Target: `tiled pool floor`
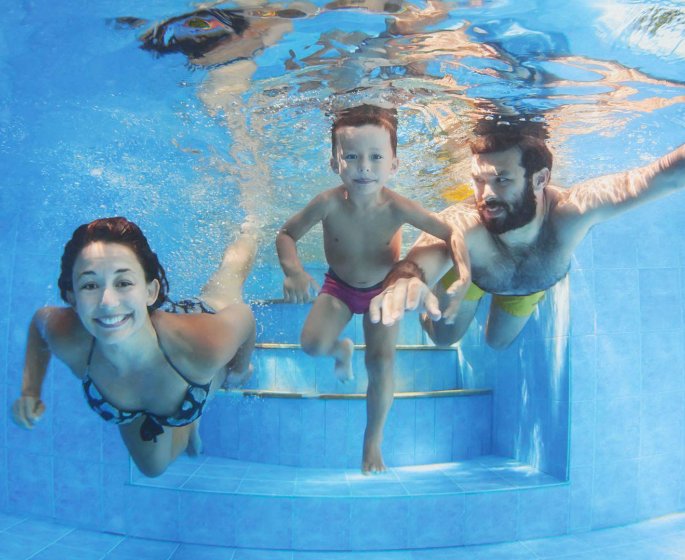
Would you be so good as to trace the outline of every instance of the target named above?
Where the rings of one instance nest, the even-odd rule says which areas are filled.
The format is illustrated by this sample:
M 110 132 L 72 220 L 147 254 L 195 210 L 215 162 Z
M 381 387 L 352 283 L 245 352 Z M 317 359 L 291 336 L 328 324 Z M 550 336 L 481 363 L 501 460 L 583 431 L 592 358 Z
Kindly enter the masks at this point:
M 661 560 L 685 559 L 685 514 L 675 514 L 632 525 L 566 536 L 501 544 L 443 549 L 367 552 L 310 552 L 239 549 L 192 545 L 125 537 L 112 534 L 91 532 L 49 522 L 0 513 L 0 560 L 274 560 L 525 560 L 549 559 L 582 560 Z
M 532 487 L 559 484 L 559 480 L 530 466 L 506 457 L 484 456 L 471 460 L 422 466 L 390 468 L 385 474 L 377 476 L 363 476 L 358 469 L 321 469 L 273 465 L 208 456 L 195 458 L 181 457 L 163 475 L 153 479 L 147 478 L 134 469 L 132 473 L 132 481 L 135 485 L 192 491 L 270 496 L 299 497 L 308 496 L 346 498 L 377 496 L 419 496 Z

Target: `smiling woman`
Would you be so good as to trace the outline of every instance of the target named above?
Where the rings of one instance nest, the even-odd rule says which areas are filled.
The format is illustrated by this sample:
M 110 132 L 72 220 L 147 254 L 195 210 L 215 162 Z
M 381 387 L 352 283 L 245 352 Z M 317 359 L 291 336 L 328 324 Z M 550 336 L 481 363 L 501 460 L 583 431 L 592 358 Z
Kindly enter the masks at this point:
M 249 360 L 254 346 L 255 326 L 252 312 L 242 301 L 242 287 L 253 261 L 256 249 L 256 237 L 246 231 L 226 250 L 221 267 L 204 287 L 199 298 L 176 303 L 167 300 L 168 283 L 165 272 L 138 226 L 124 218 L 104 218 L 79 226 L 65 247 L 59 281 L 61 296 L 71 307 L 43 307 L 35 313 L 29 329 L 21 395 L 13 405 L 13 420 L 22 427 L 32 429 L 44 412 L 41 391 L 50 358 L 53 354 L 66 364 L 81 381 L 88 405 L 106 421 L 119 425 L 121 436 L 137 466 L 146 476 L 158 476 L 183 450 L 193 455 L 200 451 L 198 424 L 206 401 L 221 385 L 244 383 L 251 371 Z

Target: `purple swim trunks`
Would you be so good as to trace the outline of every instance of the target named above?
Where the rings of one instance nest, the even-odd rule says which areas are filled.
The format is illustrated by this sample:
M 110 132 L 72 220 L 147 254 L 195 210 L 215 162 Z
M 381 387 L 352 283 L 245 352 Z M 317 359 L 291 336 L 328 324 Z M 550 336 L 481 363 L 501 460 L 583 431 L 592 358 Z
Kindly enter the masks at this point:
M 369 308 L 370 302 L 375 296 L 382 292 L 382 282 L 373 286 L 365 288 L 357 288 L 350 285 L 345 282 L 330 269 L 325 275 L 324 283 L 319 294 L 328 294 L 345 303 L 353 314 L 363 314 L 367 312 Z

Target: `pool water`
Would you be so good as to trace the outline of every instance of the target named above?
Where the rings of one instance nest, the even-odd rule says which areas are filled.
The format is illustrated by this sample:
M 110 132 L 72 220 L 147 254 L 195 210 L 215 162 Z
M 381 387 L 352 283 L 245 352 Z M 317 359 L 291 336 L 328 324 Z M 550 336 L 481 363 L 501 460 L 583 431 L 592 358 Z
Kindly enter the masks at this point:
M 60 4 L 28 0 L 6 7 L 0 27 L 0 160 L 3 164 L 0 197 L 0 284 L 8 295 L 8 311 L 0 322 L 0 489 L 0 558 L 349 558 L 550 558 L 573 552 L 579 558 L 614 558 L 629 541 L 635 558 L 681 558 L 685 502 L 685 287 L 683 237 L 685 198 L 678 193 L 595 228 L 575 253 L 569 277 L 551 291 L 517 343 L 502 353 L 484 346 L 482 312 L 463 341 L 449 351 L 433 349 L 411 315 L 403 322 L 397 368 L 398 396 L 389 420 L 384 452 L 391 469 L 387 476 L 368 479 L 358 474 L 365 384 L 361 345 L 356 355 L 357 382 L 344 387 L 333 379 L 328 361 L 306 357 L 296 345 L 307 307 L 278 304 L 282 280 L 272 241 L 281 223 L 321 190 L 337 184 L 328 164 L 331 113 L 362 101 L 398 107 L 400 171 L 392 187 L 436 211 L 469 195 L 468 140 L 477 121 L 491 127 L 545 129 L 555 156 L 553 183 L 565 185 L 646 163 L 685 142 L 685 11 L 679 2 L 582 1 L 561 7 L 552 2 L 465 0 L 405 3 L 397 10 L 371 3 L 291 4 L 309 15 L 283 21 L 264 9 L 255 46 L 203 67 L 182 54 L 159 56 L 139 48 L 138 30 L 115 22 L 128 15 L 153 23 L 194 9 L 185 1 L 159 0 L 143 5 L 125 0 Z M 16 429 L 6 412 L 20 385 L 26 327 L 37 306 L 59 303 L 55 280 L 63 244 L 76 225 L 104 215 L 124 215 L 140 224 L 166 267 L 175 297 L 195 294 L 244 220 L 256 222 L 264 237 L 247 291 L 260 325 L 254 377 L 246 391 L 218 395 L 203 420 L 204 457 L 180 460 L 162 478 L 145 480 L 131 465 L 116 432 L 87 410 L 74 379 L 62 364 L 52 363 L 45 386 L 46 417 L 32 433 Z M 302 239 L 300 253 L 314 275 L 324 274 L 320 229 Z M 360 321 L 352 321 L 346 332 L 362 345 Z M 417 233 L 407 228 L 403 245 L 408 249 Z

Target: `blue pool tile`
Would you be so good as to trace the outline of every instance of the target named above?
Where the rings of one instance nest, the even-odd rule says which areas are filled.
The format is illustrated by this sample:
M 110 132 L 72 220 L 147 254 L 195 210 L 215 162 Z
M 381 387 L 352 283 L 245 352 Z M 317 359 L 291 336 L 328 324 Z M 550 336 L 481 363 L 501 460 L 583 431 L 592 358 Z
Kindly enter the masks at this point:
M 127 511 L 126 516 L 126 524 L 127 534 L 163 540 L 174 541 L 178 539 L 179 507 L 179 492 L 157 488 L 149 488 L 134 486 L 128 486 L 124 488 Z
M 187 544 L 180 544 L 176 551 L 172 555 L 168 560 L 234 560 L 235 550 L 236 549 L 212 546 Z
M 100 464 L 76 460 L 57 455 L 54 461 L 54 488 L 55 514 L 57 518 L 66 522 L 99 525 L 101 509 L 101 492 L 100 483 L 101 477 Z
M 597 332 L 603 334 L 625 332 L 637 332 L 640 328 L 639 305 L 625 305 L 625 301 L 638 301 L 639 297 L 638 275 L 637 270 L 629 269 L 618 269 L 614 270 L 595 270 L 595 291 L 596 325 Z
M 684 335 L 682 331 L 648 332 L 642 332 L 642 369 L 643 391 L 647 393 L 678 391 L 685 389 L 685 363 L 682 340 Z
M 241 483 L 241 479 L 221 478 L 198 476 L 192 476 L 186 480 L 182 486 L 183 490 L 196 490 L 214 493 L 232 493 L 237 491 Z
M 465 498 L 464 537 L 464 544 L 480 544 L 493 541 L 507 541 L 515 539 L 517 518 L 511 512 L 518 511 L 519 493 L 511 492 L 493 492 L 495 493 L 471 494 L 466 494 Z
M 408 535 L 406 529 L 409 517 L 410 502 L 405 499 L 375 499 L 359 500 L 351 499 L 350 546 L 352 550 L 375 550 L 393 548 L 406 548 L 408 541 Z
M 319 549 L 348 550 L 350 542 L 350 531 L 348 521 L 351 515 L 351 504 L 349 499 L 334 500 L 312 498 L 297 500 L 293 511 L 293 528 L 292 541 L 294 549 L 315 550 Z M 322 527 L 338 527 L 332 532 L 318 530 Z
M 530 489 L 523 492 L 519 502 L 517 538 L 522 539 L 530 539 L 566 533 L 568 529 L 568 510 L 570 498 L 570 488 L 567 484 L 553 488 L 537 489 Z
M 640 393 L 642 380 L 641 371 L 641 345 L 639 333 L 616 333 L 614 334 L 597 336 L 597 360 L 595 368 L 596 374 L 596 395 L 599 400 L 614 398 L 635 396 Z M 617 370 L 621 375 L 616 375 Z M 575 372 L 578 367 L 574 367 Z
M 601 528 L 622 523 L 631 523 L 636 520 L 637 508 L 638 470 L 639 464 L 637 460 L 626 460 L 595 465 L 593 483 L 595 490 L 593 494 L 592 507 L 593 528 Z M 616 480 L 621 480 L 621 485 L 616 484 Z
M 106 558 L 109 560 L 130 560 L 134 559 L 141 560 L 167 560 L 178 547 L 178 543 L 128 537 L 107 554 Z
M 595 268 L 602 269 L 607 268 L 612 269 L 635 268 L 637 264 L 637 253 L 636 244 L 638 236 L 632 223 L 624 219 L 619 219 L 599 225 L 592 233 L 593 253 L 593 263 Z
M 183 542 L 198 543 L 210 545 L 233 546 L 235 542 L 235 526 L 234 519 L 241 513 L 235 509 L 235 498 L 231 495 L 221 495 L 205 493 L 187 492 L 182 492 L 179 498 L 179 540 Z
M 54 544 L 42 550 L 33 556 L 31 556 L 31 560 L 63 560 L 67 559 L 72 560 L 100 560 L 103 556 L 103 554 L 98 552 L 71 547 L 58 544 Z
M 682 458 L 681 454 L 665 454 L 642 457 L 639 461 L 639 489 L 637 499 L 637 515 L 639 519 L 656 517 L 677 510 L 679 495 L 672 490 L 678 487 Z
M 671 453 L 680 448 L 685 437 L 685 398 L 675 398 L 672 392 L 644 394 L 641 400 L 640 423 L 640 453 L 642 457 L 651 455 Z
M 571 415 L 571 444 L 570 461 L 571 467 L 579 467 L 593 464 L 594 459 L 595 437 L 595 425 L 596 405 L 595 401 L 580 401 L 572 404 Z
M 122 536 L 109 533 L 90 531 L 79 529 L 74 529 L 57 541 L 58 545 L 86 550 L 102 554 L 104 554 L 112 550 L 126 538 Z
M 27 519 L 8 528 L 5 532 L 6 534 L 20 536 L 30 536 L 35 543 L 46 546 L 55 542 L 72 531 L 73 529 L 67 526 L 47 521 L 43 521 L 35 519 Z
M 9 487 L 8 496 L 9 502 L 19 508 L 22 513 L 38 515 L 52 515 L 54 510 L 53 477 L 53 464 L 52 457 L 12 450 L 7 455 L 7 478 Z
M 240 513 L 234 521 L 236 547 L 256 547 L 290 549 L 292 544 L 293 498 L 271 498 L 256 496 L 238 496 L 234 503 L 235 511 Z M 269 527 L 268 531 L 264 531 L 264 527 Z
M 569 509 L 569 532 L 575 533 L 580 532 L 585 532 L 591 530 L 592 502 L 592 476 L 593 468 L 591 465 L 582 467 L 572 467 L 570 473 L 571 487 Z
M 257 479 L 244 478 L 241 482 L 238 488 L 237 492 L 241 494 L 254 495 L 277 496 L 293 496 L 295 489 L 295 480 Z
M 408 547 L 413 548 L 436 547 L 452 547 L 462 545 L 464 537 L 465 500 L 464 495 L 454 496 L 412 497 L 409 508 Z
M 330 481 L 302 480 L 296 480 L 294 494 L 296 496 L 332 496 L 343 497 L 350 496 L 351 493 L 350 486 L 342 476 L 339 481 Z
M 680 289 L 680 271 L 676 268 L 666 269 L 660 268 L 658 269 L 643 269 L 639 271 L 640 291 L 640 304 L 641 326 L 643 331 L 655 331 L 674 330 L 682 328 L 681 296 Z
M 293 560 L 293 552 L 288 550 L 263 550 L 237 549 L 234 554 L 233 559 L 234 560 Z
M 595 461 L 603 464 L 613 463 L 620 460 L 639 457 L 640 415 L 640 398 L 622 398 L 602 401 L 597 403 L 595 441 Z M 621 430 L 616 430 L 616 425 L 621 426 Z
M 22 516 L 11 515 L 0 512 L 0 532 L 4 531 L 9 528 L 25 520 L 26 518 Z
M 570 287 L 569 306 L 573 311 L 570 318 L 570 329 L 574 336 L 590 335 L 595 333 L 595 323 L 596 311 L 594 293 L 594 270 L 588 270 L 586 271 L 572 271 L 569 273 L 570 279 Z
M 7 534 L 3 533 L 0 537 L 0 558 L 4 560 L 24 560 L 43 549 L 46 545 L 37 541 L 29 536 L 22 536 L 11 534 Z

